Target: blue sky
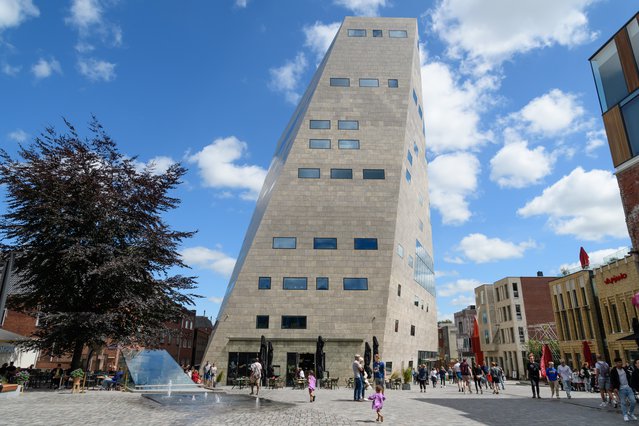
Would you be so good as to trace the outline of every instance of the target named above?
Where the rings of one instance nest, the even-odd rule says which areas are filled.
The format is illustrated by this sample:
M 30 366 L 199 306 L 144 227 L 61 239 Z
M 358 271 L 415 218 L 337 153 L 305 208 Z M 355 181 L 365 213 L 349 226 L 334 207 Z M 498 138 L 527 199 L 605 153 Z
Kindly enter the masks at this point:
M 166 218 L 176 229 L 199 231 L 181 250 L 199 281 L 198 313 L 215 318 L 276 143 L 344 15 L 417 17 L 422 45 L 422 72 L 435 265 L 437 272 L 438 316 L 443 319 L 472 302 L 472 288 L 510 276 L 554 275 L 577 265 L 580 245 L 589 252 L 592 264 L 630 244 L 591 72 L 587 59 L 639 9 L 639 0 L 421 0 L 242 0 L 188 1 L 78 0 L 70 1 L 0 0 L 0 146 L 12 153 L 51 124 L 61 130 L 64 116 L 84 131 L 92 113 L 97 116 L 125 154 L 138 157 L 140 164 L 153 162 L 158 171 L 177 160 L 190 169 L 177 193 L 183 204 Z

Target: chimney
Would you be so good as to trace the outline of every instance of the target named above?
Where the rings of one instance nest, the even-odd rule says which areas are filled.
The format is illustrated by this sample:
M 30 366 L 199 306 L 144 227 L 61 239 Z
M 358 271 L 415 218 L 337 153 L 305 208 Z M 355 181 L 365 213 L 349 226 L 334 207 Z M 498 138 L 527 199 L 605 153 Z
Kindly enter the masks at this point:
M 543 271 L 537 271 L 537 277 L 543 277 Z

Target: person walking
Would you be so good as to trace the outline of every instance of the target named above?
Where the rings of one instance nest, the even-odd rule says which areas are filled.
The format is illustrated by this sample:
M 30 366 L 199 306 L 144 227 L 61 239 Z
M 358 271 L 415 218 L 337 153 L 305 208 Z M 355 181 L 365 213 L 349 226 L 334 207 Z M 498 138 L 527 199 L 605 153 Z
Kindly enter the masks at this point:
M 433 388 L 436 388 L 437 381 L 438 377 L 437 370 L 433 367 L 430 372 L 430 379 L 432 383 Z
M 212 363 L 211 366 L 210 374 L 211 376 L 212 387 L 215 388 L 216 386 L 217 375 L 217 371 L 218 371 L 216 366 L 215 363 Z
M 425 364 L 420 364 L 418 370 L 418 379 L 420 387 L 420 393 L 422 392 L 426 392 L 427 387 L 426 383 L 428 379 L 428 371 Z
M 466 388 L 470 394 L 472 392 L 470 384 L 471 373 L 472 375 L 471 369 L 467 362 L 465 358 L 464 359 L 463 357 L 461 365 L 460 363 L 460 369 L 463 383 L 462 384 L 462 392 L 465 392 Z
M 557 373 L 558 373 L 562 381 L 563 387 L 568 399 L 571 399 L 571 395 L 573 374 L 570 366 L 566 365 L 565 360 L 562 359 L 560 365 L 557 369 Z
M 381 413 L 385 399 L 383 387 L 377 385 L 374 394 L 369 396 L 368 400 L 372 400 L 372 409 L 377 412 L 377 417 L 376 421 L 383 422 L 384 419 Z
M 482 368 L 477 364 L 473 362 L 472 369 L 474 384 L 475 384 L 476 394 L 480 393 L 483 394 L 482 380 L 484 376 Z
M 357 354 L 354 356 L 354 360 L 352 364 L 353 375 L 354 379 L 353 383 L 354 393 L 354 401 L 358 401 L 362 400 L 361 393 L 363 383 L 361 379 L 361 373 L 362 369 L 359 360 L 360 356 L 361 355 Z
M 597 378 L 598 388 L 599 386 L 602 402 L 599 407 L 604 407 L 607 405 L 612 405 L 614 398 L 613 393 L 611 389 L 610 374 L 610 367 L 601 354 L 597 355 L 597 356 L 597 361 L 595 365 L 595 374 Z M 608 399 L 606 402 L 606 394 L 608 394 Z
M 534 354 L 530 352 L 529 356 L 529 360 L 527 365 L 527 369 L 528 377 L 530 381 L 533 395 L 532 398 L 536 398 L 540 399 L 539 383 L 541 376 L 540 365 L 535 361 Z
M 379 385 L 383 388 L 385 384 L 385 363 L 380 360 L 380 354 L 375 354 L 374 358 L 373 367 L 373 371 L 374 381 L 375 385 Z
M 590 371 L 589 364 L 588 362 L 584 362 L 580 371 L 579 377 L 583 380 L 584 387 L 584 391 L 589 392 L 591 392 L 590 375 Z
M 489 369 L 490 374 L 493 378 L 493 394 L 499 394 L 499 382 L 500 370 L 496 363 L 497 362 L 493 362 L 492 361 L 490 371 Z
M 308 388 L 310 401 L 311 403 L 315 401 L 316 380 L 313 370 L 309 370 L 308 375 Z
M 554 367 L 554 362 L 550 361 L 546 370 L 546 375 L 551 392 L 551 399 L 554 395 L 558 399 L 560 399 L 559 392 L 559 387 L 558 378 L 559 376 L 557 371 Z
M 440 384 L 440 388 L 445 387 L 446 387 L 446 371 L 443 366 L 441 366 L 439 372 Z
M 617 392 L 619 396 L 619 402 L 623 416 L 624 421 L 637 420 L 637 418 L 634 414 L 634 411 L 636 402 L 633 390 L 630 385 L 632 381 L 631 373 L 629 372 L 627 367 L 624 367 L 621 358 L 615 358 L 615 367 L 610 372 L 610 377 L 611 389 Z M 629 407 L 626 407 L 626 402 L 628 402 Z
M 454 377 L 454 379 L 458 386 L 458 391 L 463 393 L 462 380 L 461 367 L 461 363 L 457 360 L 454 361 L 456 361 L 453 367 Z
M 262 366 L 259 360 L 259 358 L 255 358 L 254 362 L 250 366 L 250 376 L 249 381 L 251 390 L 250 395 L 254 395 L 254 387 L 256 387 L 255 395 L 257 396 L 259 393 L 262 374 Z

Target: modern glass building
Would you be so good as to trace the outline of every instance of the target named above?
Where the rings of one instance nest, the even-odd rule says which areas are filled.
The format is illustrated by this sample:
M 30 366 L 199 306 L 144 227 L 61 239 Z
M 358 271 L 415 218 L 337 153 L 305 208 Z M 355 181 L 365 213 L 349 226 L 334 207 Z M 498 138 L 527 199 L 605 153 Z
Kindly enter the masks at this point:
M 286 376 L 296 367 L 313 370 L 319 362 L 316 343 L 320 334 L 324 341 L 322 362 L 332 378 L 352 376 L 351 365 L 354 353 L 364 355 L 366 342 L 372 347 L 374 335 L 389 372 L 437 355 L 437 337 L 434 273 L 417 28 L 416 19 L 346 17 L 280 139 L 219 312 L 216 329 L 203 361 L 212 361 L 230 377 L 246 375 L 246 364 L 260 352 L 261 335 L 272 345 L 273 375 Z
M 625 25 L 602 47 L 590 58 L 592 68 L 603 115 L 603 119 L 618 182 L 630 237 L 635 251 L 639 248 L 639 191 L 636 183 L 639 178 L 639 36 L 639 13 Z

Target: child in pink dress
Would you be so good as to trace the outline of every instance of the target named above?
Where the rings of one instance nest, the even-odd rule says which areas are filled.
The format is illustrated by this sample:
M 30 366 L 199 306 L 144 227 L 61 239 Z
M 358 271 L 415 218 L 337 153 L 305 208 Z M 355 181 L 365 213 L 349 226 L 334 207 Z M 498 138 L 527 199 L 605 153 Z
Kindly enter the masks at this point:
M 377 385 L 376 388 L 376 393 L 368 397 L 369 400 L 372 400 L 372 409 L 376 411 L 377 415 L 376 421 L 383 422 L 383 416 L 381 413 L 383 406 L 383 402 L 385 399 L 383 386 Z
M 309 392 L 310 402 L 314 402 L 315 400 L 315 394 L 314 394 L 316 387 L 316 379 L 312 370 L 311 369 L 308 373 L 308 388 Z

